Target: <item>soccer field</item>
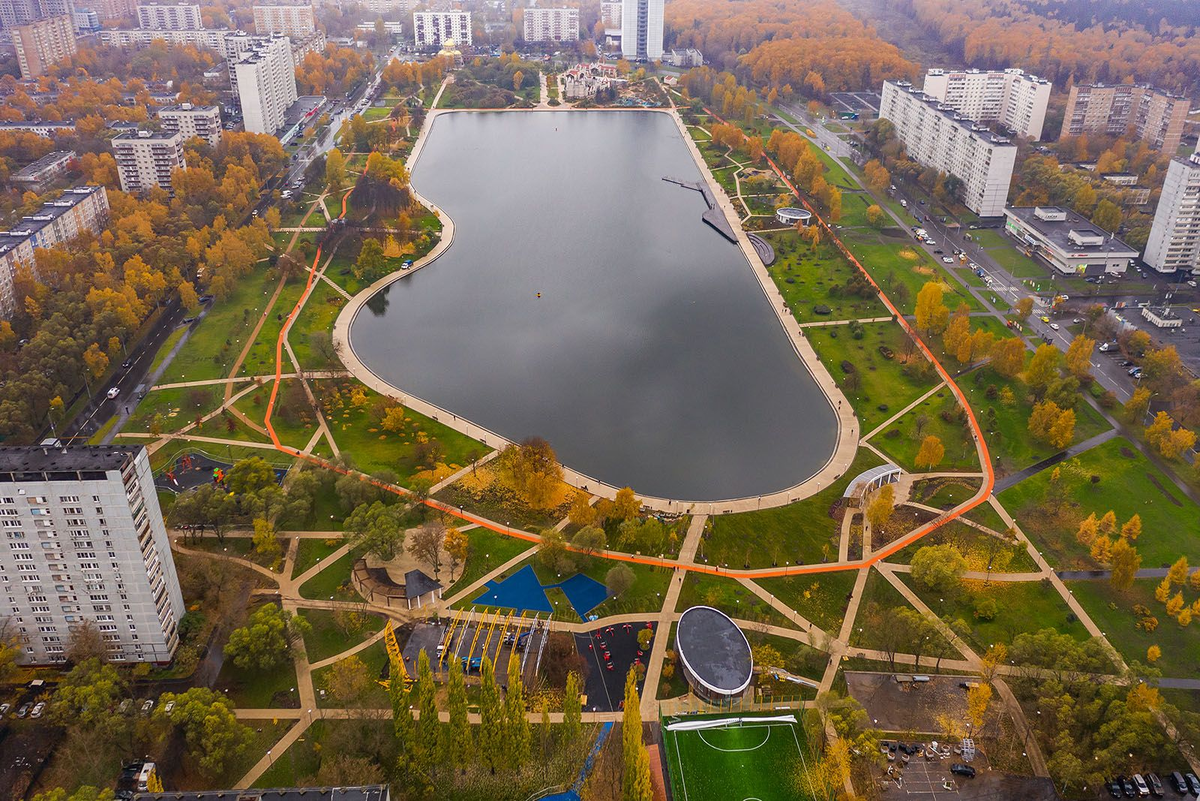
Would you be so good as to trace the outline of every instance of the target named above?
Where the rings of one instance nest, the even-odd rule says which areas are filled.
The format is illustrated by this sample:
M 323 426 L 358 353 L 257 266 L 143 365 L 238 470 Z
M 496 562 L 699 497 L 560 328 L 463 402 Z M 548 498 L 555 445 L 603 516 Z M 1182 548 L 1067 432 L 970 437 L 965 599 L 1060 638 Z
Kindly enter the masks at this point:
M 710 719 L 706 722 L 730 721 L 710 728 L 690 729 L 671 729 L 672 724 L 703 725 L 705 718 L 671 718 L 663 720 L 663 739 L 674 797 L 678 801 L 814 801 L 810 792 L 798 792 L 794 780 L 797 765 L 805 760 L 803 731 L 799 723 L 761 719 L 745 716 L 727 716 Z

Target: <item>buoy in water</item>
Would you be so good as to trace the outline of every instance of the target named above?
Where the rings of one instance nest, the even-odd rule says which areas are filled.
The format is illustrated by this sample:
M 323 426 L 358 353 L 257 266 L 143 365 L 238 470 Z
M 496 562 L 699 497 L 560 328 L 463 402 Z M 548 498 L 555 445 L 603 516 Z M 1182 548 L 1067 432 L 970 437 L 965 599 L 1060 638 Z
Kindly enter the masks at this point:
M 542 296 L 543 295 L 539 292 L 535 294 L 537 298 L 541 298 Z

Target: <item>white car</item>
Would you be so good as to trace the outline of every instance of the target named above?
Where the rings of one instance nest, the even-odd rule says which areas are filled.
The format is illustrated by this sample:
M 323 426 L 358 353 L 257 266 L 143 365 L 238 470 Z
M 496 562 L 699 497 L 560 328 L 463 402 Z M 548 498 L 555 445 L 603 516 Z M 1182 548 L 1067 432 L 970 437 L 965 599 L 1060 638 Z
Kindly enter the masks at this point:
M 955 260 L 951 257 L 947 256 L 943 256 L 942 258 L 942 262 L 948 264 L 953 264 Z
M 106 395 L 108 399 L 114 399 L 118 397 L 120 393 L 120 389 L 117 387 L 112 387 L 107 391 Z
M 144 715 L 148 715 L 152 710 L 155 703 L 153 699 L 146 699 L 141 707 L 141 713 Z
M 1055 323 L 1050 323 L 1049 326 L 1052 330 L 1057 331 L 1061 328 L 1060 327 L 1059 324 Z
M 44 712 L 46 706 L 46 702 L 38 702 L 33 708 L 32 712 L 30 713 L 30 717 L 34 719 L 40 718 Z

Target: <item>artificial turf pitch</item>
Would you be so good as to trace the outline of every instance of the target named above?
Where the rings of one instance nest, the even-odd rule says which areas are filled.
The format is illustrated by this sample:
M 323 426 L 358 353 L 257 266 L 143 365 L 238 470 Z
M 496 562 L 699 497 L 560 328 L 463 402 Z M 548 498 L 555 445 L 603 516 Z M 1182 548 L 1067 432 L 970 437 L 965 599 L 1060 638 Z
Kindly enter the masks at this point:
M 757 722 L 751 720 L 722 727 L 697 730 L 667 730 L 670 723 L 696 719 L 695 715 L 663 719 L 663 740 L 674 798 L 679 801 L 812 801 L 811 793 L 799 791 L 795 783 L 796 768 L 805 758 L 803 751 L 804 733 L 799 723 Z M 748 718 L 742 715 L 716 717 Z

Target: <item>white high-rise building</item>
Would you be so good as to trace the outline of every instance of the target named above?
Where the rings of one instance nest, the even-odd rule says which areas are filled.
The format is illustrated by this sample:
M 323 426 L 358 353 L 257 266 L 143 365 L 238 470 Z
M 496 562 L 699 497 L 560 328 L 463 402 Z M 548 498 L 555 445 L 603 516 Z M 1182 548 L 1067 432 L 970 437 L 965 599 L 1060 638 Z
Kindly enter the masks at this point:
M 622 54 L 625 59 L 644 62 L 661 60 L 663 53 L 663 34 L 664 0 L 623 0 L 621 16 L 622 28 Z
M 298 99 L 290 40 L 287 36 L 261 37 L 232 64 L 231 73 L 236 79 L 236 86 L 243 114 L 243 127 L 248 132 L 274 134 L 283 127 L 285 111 Z
M 452 40 L 456 45 L 467 46 L 472 45 L 472 24 L 470 12 L 456 11 L 427 11 L 413 13 L 414 42 L 419 47 L 440 47 L 448 40 Z
M 200 30 L 204 28 L 199 5 L 176 3 L 150 3 L 137 5 L 138 27 L 147 30 Z
M 180 133 L 185 141 L 194 137 L 203 138 L 211 147 L 216 147 L 220 142 L 222 131 L 220 110 L 218 106 L 196 106 L 190 103 L 184 103 L 178 105 L 160 108 L 156 114 L 161 121 L 163 130 L 169 133 Z
M 978 122 L 998 122 L 1018 135 L 1036 140 L 1041 139 L 1052 82 L 1026 73 L 1019 69 L 1007 69 L 1000 71 L 931 69 L 926 73 L 923 90 L 926 94 L 953 108 L 968 119 Z
M 962 184 L 961 198 L 966 206 L 981 217 L 1003 216 L 1018 148 L 1005 138 L 994 135 L 987 128 L 970 121 L 950 107 L 912 87 L 907 81 L 884 81 L 879 117 L 890 121 L 911 158 L 922 165 L 956 177 Z
M 578 41 L 580 37 L 579 12 L 578 8 L 527 8 L 524 12 L 523 28 L 525 42 L 533 42 L 558 41 L 556 42 Z
M 105 643 L 112 662 L 170 662 L 179 643 L 177 628 L 185 610 L 147 455 L 143 447 L 114 446 L 61 448 L 33 446 L 0 448 L 0 517 L 5 541 L 0 547 L 0 613 L 20 642 L 20 664 L 51 664 L 65 661 L 75 631 L 94 625 Z
M 1192 272 L 1200 274 L 1200 144 L 1188 159 L 1172 159 L 1167 171 L 1144 255 L 1144 262 L 1160 273 Z
M 143 130 L 125 132 L 112 138 L 111 144 L 118 168 L 121 190 L 128 193 L 145 192 L 156 186 L 171 192 L 172 172 L 178 168 L 186 168 L 183 146 L 184 138 L 179 132 L 169 133 L 159 133 Z
M 253 6 L 254 21 L 256 33 L 261 35 L 280 34 L 302 39 L 312 34 L 316 29 L 314 10 L 311 3 L 272 3 Z

